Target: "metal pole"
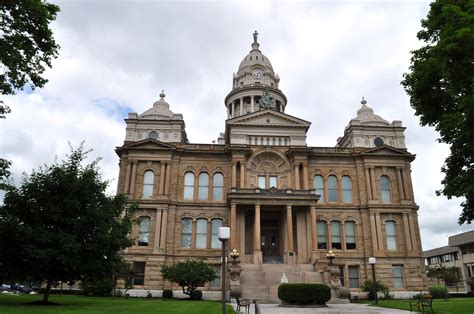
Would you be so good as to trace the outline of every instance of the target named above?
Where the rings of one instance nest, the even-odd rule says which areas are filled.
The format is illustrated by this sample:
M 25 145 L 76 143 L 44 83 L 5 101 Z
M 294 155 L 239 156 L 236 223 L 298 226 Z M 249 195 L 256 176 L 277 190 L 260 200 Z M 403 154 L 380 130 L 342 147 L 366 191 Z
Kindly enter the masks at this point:
M 375 264 L 371 264 L 372 266 L 373 285 L 375 294 L 375 304 L 378 304 L 378 294 L 376 286 L 376 281 L 375 268 Z
M 221 240 L 222 242 L 222 261 L 221 278 L 222 298 L 222 302 L 221 300 L 222 306 L 222 314 L 226 314 L 226 293 L 225 289 L 226 285 L 226 240 Z

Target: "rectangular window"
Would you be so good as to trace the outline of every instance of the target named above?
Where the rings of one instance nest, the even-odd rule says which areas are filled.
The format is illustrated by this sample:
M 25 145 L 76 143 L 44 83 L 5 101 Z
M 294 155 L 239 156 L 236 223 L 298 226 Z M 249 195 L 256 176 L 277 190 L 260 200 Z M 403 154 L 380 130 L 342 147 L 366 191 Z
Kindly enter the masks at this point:
M 393 265 L 392 267 L 393 285 L 394 288 L 403 288 L 403 266 L 401 265 Z
M 221 266 L 213 266 L 213 268 L 217 274 L 219 276 L 216 279 L 210 282 L 210 287 L 215 288 L 220 288 L 221 286 L 221 281 L 220 277 L 221 271 Z
M 221 248 L 221 242 L 218 238 L 218 233 L 219 227 L 222 227 L 222 220 L 220 219 L 213 219 L 211 225 L 212 232 L 211 243 L 211 248 L 216 249 Z
M 350 266 L 348 267 L 349 271 L 349 288 L 358 288 L 360 287 L 359 280 L 359 266 Z
M 181 243 L 181 247 L 184 248 L 191 248 L 192 227 L 192 219 L 188 218 L 184 218 L 186 219 L 182 219 Z
M 317 224 L 317 235 L 318 249 L 327 249 L 327 227 L 326 222 L 322 221 L 318 221 Z
M 145 262 L 133 262 L 133 285 L 144 285 L 145 271 Z
M 258 176 L 258 187 L 261 189 L 265 189 L 266 187 L 266 177 L 264 176 Z
M 340 249 L 342 248 L 341 243 L 341 237 L 340 222 L 334 221 L 330 223 L 331 229 L 331 248 L 334 249 Z
M 387 243 L 387 249 L 393 251 L 397 250 L 396 237 L 395 222 L 393 221 L 387 221 L 385 224 L 386 237 Z
M 198 219 L 196 225 L 196 248 L 206 248 L 207 246 L 207 219 Z
M 356 245 L 355 228 L 355 223 L 353 222 L 346 222 L 345 225 L 346 246 L 346 249 L 351 250 L 352 250 L 356 249 Z
M 277 176 L 271 176 L 269 177 L 270 181 L 270 188 L 274 187 L 277 188 Z
M 339 276 L 340 282 L 342 286 L 345 286 L 345 277 L 344 266 L 339 266 Z

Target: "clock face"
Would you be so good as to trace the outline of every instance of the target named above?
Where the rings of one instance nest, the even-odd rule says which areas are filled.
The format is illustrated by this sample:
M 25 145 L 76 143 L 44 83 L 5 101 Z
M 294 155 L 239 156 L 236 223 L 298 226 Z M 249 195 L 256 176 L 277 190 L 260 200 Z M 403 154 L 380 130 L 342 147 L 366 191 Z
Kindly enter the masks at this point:
M 263 76 L 263 72 L 260 70 L 254 70 L 256 71 L 252 71 L 254 72 L 252 73 L 255 78 L 261 78 Z

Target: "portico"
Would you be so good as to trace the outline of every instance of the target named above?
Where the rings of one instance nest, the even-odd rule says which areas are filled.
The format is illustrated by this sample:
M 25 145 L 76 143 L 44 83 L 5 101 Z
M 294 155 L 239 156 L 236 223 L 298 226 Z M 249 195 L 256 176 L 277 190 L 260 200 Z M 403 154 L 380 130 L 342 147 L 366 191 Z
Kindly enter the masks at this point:
M 320 197 L 311 190 L 300 190 L 296 191 L 289 189 L 262 189 L 256 188 L 254 189 L 235 189 L 227 195 L 230 206 L 230 226 L 231 230 L 230 249 L 236 249 L 242 253 L 241 257 L 243 262 L 256 264 L 269 263 L 283 263 L 290 264 L 311 262 L 317 257 L 316 218 L 316 209 L 315 205 Z

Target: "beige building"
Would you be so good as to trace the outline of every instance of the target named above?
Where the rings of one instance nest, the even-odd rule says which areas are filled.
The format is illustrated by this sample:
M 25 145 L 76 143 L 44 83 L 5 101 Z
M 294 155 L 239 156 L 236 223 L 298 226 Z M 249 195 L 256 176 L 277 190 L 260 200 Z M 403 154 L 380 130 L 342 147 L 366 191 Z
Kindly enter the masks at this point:
M 127 258 L 133 261 L 136 273 L 134 280 L 135 289 L 162 290 L 170 285 L 161 279 L 160 265 L 190 258 L 202 258 L 218 268 L 220 261 L 220 243 L 217 237 L 218 226 L 231 227 L 230 249 L 237 249 L 241 256 L 243 293 L 251 291 L 253 298 L 275 298 L 275 287 L 284 271 L 291 281 L 320 281 L 319 270 L 327 264 L 326 254 L 330 248 L 334 251 L 341 273 L 343 285 L 357 292 L 362 282 L 371 278 L 368 257 L 376 256 L 378 278 L 395 291 L 418 291 L 422 289 L 424 268 L 417 215 L 418 207 L 415 203 L 409 165 L 416 157 L 405 148 L 404 128 L 400 121 L 389 122 L 376 115 L 363 98 L 356 115 L 342 131 L 335 147 L 309 147 L 306 143 L 306 135 L 311 123 L 285 113 L 287 98 L 279 88 L 279 79 L 267 57 L 262 53 L 255 33 L 251 49 L 232 78 L 232 88 L 224 102 L 228 117 L 224 122 L 226 131 L 220 134 L 216 144 L 194 144 L 188 143 L 183 116 L 172 112 L 164 94 L 143 114 L 129 113 L 124 144 L 115 150 L 120 158 L 118 193 L 128 194 L 130 199 L 139 203 L 137 214 L 139 222 L 133 232 L 137 244 L 126 251 Z M 214 282 L 203 290 L 218 290 L 219 282 Z
M 474 230 L 448 237 L 448 246 L 441 247 L 429 250 L 423 252 L 423 255 L 426 260 L 426 265 L 429 267 L 435 267 L 438 265 L 444 266 L 449 268 L 456 267 L 460 281 L 456 284 L 448 285 L 448 289 L 452 292 L 472 292 L 474 288 Z M 436 279 L 431 279 L 430 284 L 438 283 Z

